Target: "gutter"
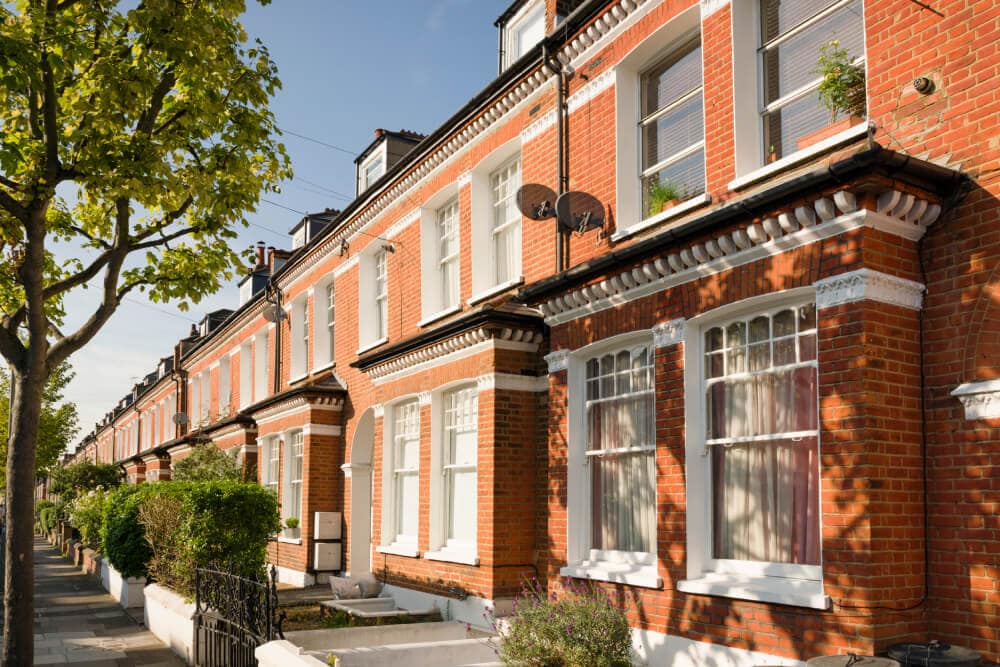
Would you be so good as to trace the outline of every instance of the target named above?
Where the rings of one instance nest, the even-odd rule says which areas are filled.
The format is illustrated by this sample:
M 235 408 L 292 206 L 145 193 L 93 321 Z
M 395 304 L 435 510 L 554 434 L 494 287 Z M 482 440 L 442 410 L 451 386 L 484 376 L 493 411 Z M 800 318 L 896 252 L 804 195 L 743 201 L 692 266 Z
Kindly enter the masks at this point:
M 809 192 L 843 183 L 858 176 L 877 174 L 892 177 L 899 175 L 910 177 L 908 181 L 943 197 L 951 195 L 970 179 L 965 174 L 875 145 L 828 165 L 819 166 L 810 171 L 777 183 L 759 192 L 726 203 L 692 220 L 636 242 L 620 250 L 613 251 L 521 289 L 514 297 L 515 302 L 525 304 L 536 303 L 553 294 L 578 284 L 586 282 L 606 272 L 610 267 L 632 261 L 666 245 L 691 238 L 707 230 L 738 220 L 765 214 L 774 204 Z

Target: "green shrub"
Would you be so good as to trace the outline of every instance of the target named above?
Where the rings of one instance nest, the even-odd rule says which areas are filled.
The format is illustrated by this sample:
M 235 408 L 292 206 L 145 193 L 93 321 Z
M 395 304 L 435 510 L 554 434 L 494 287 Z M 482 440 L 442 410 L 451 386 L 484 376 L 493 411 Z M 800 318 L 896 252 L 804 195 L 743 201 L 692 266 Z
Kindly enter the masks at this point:
M 56 510 L 54 506 L 50 506 L 44 508 L 39 511 L 39 523 L 44 533 L 47 534 L 51 532 L 55 527 L 57 522 Z
M 123 481 L 123 473 L 117 465 L 111 464 L 98 464 L 84 461 L 79 463 L 52 469 L 49 474 L 51 481 L 50 490 L 54 493 L 59 494 L 63 502 L 67 503 L 73 500 L 78 496 L 89 491 L 100 489 L 109 489 L 121 485 Z
M 215 564 L 246 573 L 261 573 L 266 563 L 266 546 L 280 528 L 277 500 L 269 491 L 257 484 L 231 481 L 183 482 L 170 481 L 147 486 L 141 505 L 140 514 L 153 559 L 149 561 L 149 571 L 154 578 L 185 596 L 193 596 L 193 567 Z
M 36 517 L 39 516 L 42 510 L 47 508 L 54 507 L 55 503 L 49 500 L 45 499 L 37 500 L 34 507 Z
M 631 634 L 627 618 L 598 587 L 591 585 L 578 586 L 563 596 L 548 598 L 538 584 L 527 585 L 516 601 L 507 631 L 500 636 L 499 656 L 506 665 L 525 665 L 541 667 L 627 667 L 631 665 L 630 652 Z
M 122 486 L 108 494 L 103 510 L 101 531 L 101 551 L 113 567 L 125 577 L 142 577 L 147 575 L 147 566 L 152 554 L 150 547 L 145 538 L 144 528 L 139 520 L 139 510 L 143 497 L 154 485 Z
M 174 481 L 187 481 L 240 480 L 242 473 L 240 465 L 236 458 L 228 454 L 212 443 L 197 445 L 190 454 L 172 466 L 171 476 Z
M 105 501 L 108 494 L 104 491 L 99 489 L 80 496 L 69 505 L 69 518 L 71 523 L 80 533 L 82 541 L 88 546 L 95 547 L 100 545 L 101 537 L 100 533 L 103 519 Z

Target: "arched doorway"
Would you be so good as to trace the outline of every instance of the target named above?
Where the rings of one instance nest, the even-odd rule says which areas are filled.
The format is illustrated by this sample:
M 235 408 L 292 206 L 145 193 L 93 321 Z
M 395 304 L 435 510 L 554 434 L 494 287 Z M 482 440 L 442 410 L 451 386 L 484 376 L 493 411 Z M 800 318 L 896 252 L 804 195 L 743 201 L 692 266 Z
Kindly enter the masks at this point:
M 345 466 L 350 476 L 350 511 L 349 556 L 350 573 L 355 576 L 371 572 L 372 524 L 372 468 L 374 444 L 374 411 L 370 408 L 362 414 L 355 431 L 351 446 L 350 463 Z

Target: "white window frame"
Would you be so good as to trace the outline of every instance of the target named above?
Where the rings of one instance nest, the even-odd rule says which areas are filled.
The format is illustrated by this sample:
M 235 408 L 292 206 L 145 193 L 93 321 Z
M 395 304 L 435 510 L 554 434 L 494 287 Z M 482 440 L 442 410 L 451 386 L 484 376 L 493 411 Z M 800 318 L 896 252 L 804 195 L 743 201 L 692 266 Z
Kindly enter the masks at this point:
M 279 483 L 281 471 L 280 458 L 280 446 L 278 436 L 272 436 L 264 438 L 260 452 L 259 470 L 260 470 L 261 485 L 273 491 L 276 498 L 280 498 L 279 493 Z
M 417 481 L 417 496 L 413 501 L 420 505 L 420 469 L 419 462 L 422 445 L 420 436 L 421 428 L 422 406 L 416 397 L 410 397 L 386 406 L 383 419 L 383 488 L 381 544 L 378 551 L 400 555 L 417 556 L 418 534 L 409 535 L 400 533 L 400 504 L 399 478 L 403 475 L 410 476 L 415 474 Z M 405 435 L 397 433 L 397 418 L 402 410 L 415 410 L 416 420 L 416 440 L 418 451 L 418 463 L 416 468 L 398 468 L 397 456 L 399 445 L 406 439 Z M 417 530 L 419 534 L 419 525 L 420 513 L 418 508 L 417 515 Z
M 335 326 L 336 293 L 332 276 L 318 286 L 314 293 L 313 342 L 313 371 L 315 372 L 328 367 L 334 364 Z
M 303 293 L 292 302 L 290 325 L 291 344 L 290 348 L 290 370 L 291 382 L 306 376 L 308 372 L 309 317 L 308 293 Z
M 449 441 L 448 404 L 449 397 L 465 392 L 471 393 L 476 403 L 474 411 L 477 440 L 477 460 L 475 466 L 461 466 L 462 469 L 475 469 L 478 488 L 478 477 L 479 389 L 474 380 L 462 380 L 439 387 L 432 395 L 431 491 L 430 503 L 431 511 L 431 528 L 430 543 L 433 550 L 424 554 L 426 559 L 473 565 L 478 565 L 478 531 L 469 541 L 449 538 L 450 526 L 449 508 L 451 489 L 449 471 L 459 469 L 448 462 Z M 478 492 L 473 500 L 478 508 Z
M 239 404 L 240 409 L 247 408 L 253 401 L 253 359 L 252 340 L 249 339 L 241 343 L 239 350 L 240 364 L 240 375 L 239 389 L 240 393 Z
M 388 260 L 390 243 L 377 239 L 364 250 L 359 259 L 358 326 L 359 354 L 385 343 L 388 339 L 388 295 L 389 291 L 388 270 Z M 383 262 L 384 274 L 380 277 L 380 262 Z
M 209 368 L 205 368 L 200 375 L 200 384 L 201 382 L 200 395 L 201 405 L 199 414 L 200 418 L 199 423 L 202 425 L 208 425 L 211 421 L 211 385 L 210 378 L 211 372 Z
M 461 309 L 461 262 L 462 244 L 461 221 L 463 211 L 457 183 L 451 183 L 430 197 L 420 210 L 421 260 L 421 319 L 417 326 L 425 326 Z M 457 205 L 456 234 L 457 253 L 455 257 L 458 300 L 449 305 L 444 298 L 445 289 L 441 267 L 439 214 L 450 205 Z
M 502 282 L 497 282 L 497 259 L 495 249 L 495 234 L 513 225 L 523 226 L 523 217 L 519 216 L 499 229 L 495 223 L 495 206 L 492 180 L 493 174 L 517 161 L 519 165 L 517 178 L 521 179 L 521 149 L 520 136 L 495 149 L 475 167 L 470 174 L 472 233 L 472 255 L 478 259 L 472 263 L 472 297 L 467 301 L 471 305 L 523 283 L 523 234 L 518 233 L 520 242 L 516 252 L 516 266 L 510 279 Z M 509 195 L 514 196 L 516 189 Z
M 284 462 L 284 487 L 282 507 L 282 519 L 294 518 L 301 519 L 304 502 L 303 490 L 305 445 L 304 440 L 305 435 L 303 429 L 297 429 L 285 433 Z
M 524 45 L 524 49 L 519 49 L 520 35 L 530 26 L 540 19 L 542 24 L 542 32 L 539 41 L 544 38 L 548 31 L 546 23 L 546 3 L 542 0 L 535 0 L 525 3 L 504 25 L 504 57 L 503 68 L 507 69 L 539 42 L 534 42 L 530 45 Z
M 254 402 L 258 402 L 270 394 L 268 378 L 269 362 L 269 343 L 271 325 L 255 334 L 254 338 L 253 379 Z
M 227 353 L 220 359 L 219 366 L 219 383 L 218 406 L 218 414 L 220 419 L 230 416 L 231 410 L 231 358 Z
M 388 141 L 383 140 L 381 144 L 374 149 L 360 164 L 358 168 L 358 193 L 359 195 L 370 187 L 387 172 L 387 147 Z M 374 163 L 381 161 L 381 170 L 369 179 L 368 171 Z
M 651 588 L 662 588 L 663 582 L 658 573 L 656 548 L 659 526 L 654 527 L 653 552 L 600 551 L 591 548 L 591 468 L 585 448 L 587 440 L 586 407 L 586 362 L 595 356 L 648 345 L 655 358 L 652 330 L 640 330 L 617 335 L 573 351 L 570 356 L 567 371 L 567 388 L 568 442 L 578 444 L 567 449 L 567 565 L 560 570 L 561 576 L 593 579 Z M 654 385 L 654 410 L 657 403 Z
M 687 549 L 687 579 L 678 582 L 677 589 L 687 592 L 821 609 L 829 609 L 830 601 L 823 591 L 822 565 L 805 565 L 762 563 L 747 561 L 719 560 L 712 558 L 712 491 L 710 457 L 706 455 L 704 392 L 705 388 L 703 336 L 707 329 L 745 316 L 774 313 L 787 308 L 815 302 L 815 291 L 811 286 L 748 299 L 716 309 L 686 322 L 684 344 L 686 437 L 685 442 Z M 822 514 L 821 510 L 819 532 L 822 540 Z M 821 426 L 816 437 L 821 438 Z
M 682 49 L 700 36 L 700 8 L 697 4 L 672 18 L 641 42 L 621 60 L 614 70 L 615 77 L 617 153 L 616 167 L 617 231 L 611 236 L 616 241 L 657 225 L 664 224 L 711 200 L 707 194 L 700 194 L 659 213 L 644 218 L 641 178 L 642 170 L 642 141 L 638 124 L 642 117 L 641 100 L 641 83 L 642 75 L 677 49 Z M 703 83 L 704 87 L 704 54 L 703 50 Z M 706 173 L 702 182 L 708 182 Z
M 815 144 L 790 153 L 772 163 L 767 164 L 763 136 L 763 73 L 759 50 L 761 46 L 761 23 L 760 0 L 733 0 L 732 7 L 734 69 L 733 73 L 735 106 L 734 127 L 736 179 L 729 184 L 729 189 L 738 189 L 763 178 L 774 172 L 808 159 L 815 155 L 867 132 L 867 124 L 856 125 Z M 820 81 L 818 76 L 812 83 L 788 94 L 776 102 L 813 91 Z M 807 22 L 819 22 L 831 10 L 824 10 Z M 838 0 L 834 4 L 839 7 L 847 4 L 852 0 Z M 863 40 L 866 33 L 862 14 L 862 30 Z M 867 75 L 867 43 L 864 59 Z

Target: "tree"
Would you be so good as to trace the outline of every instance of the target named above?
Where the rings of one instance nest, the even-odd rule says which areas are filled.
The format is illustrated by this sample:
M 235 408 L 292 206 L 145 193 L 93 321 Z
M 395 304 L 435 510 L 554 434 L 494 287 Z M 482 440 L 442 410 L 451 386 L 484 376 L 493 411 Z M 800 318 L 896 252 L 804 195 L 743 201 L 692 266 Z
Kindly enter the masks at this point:
M 77 406 L 70 402 L 62 402 L 65 388 L 75 375 L 68 363 L 63 363 L 50 374 L 43 391 L 36 453 L 35 470 L 36 476 L 45 475 L 79 432 Z M 7 453 L 8 427 L 10 416 L 10 375 L 6 368 L 0 368 L 0 460 L 6 461 Z M 0 489 L 6 486 L 6 468 L 0 468 Z
M 244 260 L 230 246 L 235 227 L 290 171 L 268 103 L 280 84 L 268 51 L 260 42 L 249 44 L 239 20 L 246 0 L 18 0 L 0 4 L 0 277 L 0 351 L 10 367 L 14 383 L 13 418 L 7 460 L 4 633 L 2 662 L 8 665 L 32 665 L 32 488 L 45 382 L 52 372 L 95 337 L 126 295 L 140 290 L 153 302 L 177 300 L 182 308 L 219 288 Z M 88 286 L 96 288 L 97 304 L 76 329 L 64 331 L 66 304 Z
M 226 480 L 239 481 L 242 477 L 242 471 L 239 462 L 233 457 L 224 452 L 212 443 L 207 443 L 196 446 L 189 455 L 182 459 L 172 466 L 171 479 L 178 481 L 217 481 Z
M 52 484 L 50 488 L 55 493 L 59 494 L 63 503 L 68 503 L 86 492 L 101 489 L 110 489 L 121 485 L 123 481 L 123 473 L 120 467 L 114 464 L 93 463 L 88 461 L 84 461 L 75 464 L 54 468 L 51 473 Z

